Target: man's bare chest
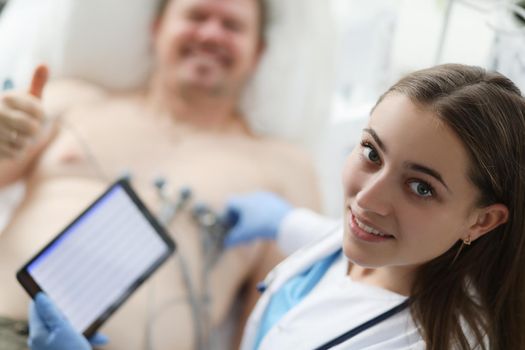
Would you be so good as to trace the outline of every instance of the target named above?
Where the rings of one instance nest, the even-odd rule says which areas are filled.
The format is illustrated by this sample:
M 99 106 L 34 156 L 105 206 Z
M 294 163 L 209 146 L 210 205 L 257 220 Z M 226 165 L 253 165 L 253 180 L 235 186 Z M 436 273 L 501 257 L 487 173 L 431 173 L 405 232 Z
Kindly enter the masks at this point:
M 163 125 L 157 125 L 134 119 L 124 123 L 125 119 L 118 119 L 112 122 L 86 123 L 64 123 L 58 136 L 42 156 L 36 170 L 40 177 L 65 176 L 94 177 L 109 181 L 125 174 L 130 175 L 143 186 L 153 182 L 160 177 L 166 178 L 172 188 L 186 187 L 197 188 L 214 200 L 224 197 L 227 193 L 248 191 L 257 188 L 268 188 L 268 182 L 266 157 L 261 147 L 252 141 L 241 137 L 228 137 L 204 133 L 178 132 Z

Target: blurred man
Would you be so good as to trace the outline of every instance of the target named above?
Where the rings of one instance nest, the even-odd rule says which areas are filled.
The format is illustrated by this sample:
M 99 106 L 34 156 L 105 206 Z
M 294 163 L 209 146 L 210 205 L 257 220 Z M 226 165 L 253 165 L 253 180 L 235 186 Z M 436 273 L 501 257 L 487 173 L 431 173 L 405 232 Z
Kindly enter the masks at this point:
M 317 209 L 318 195 L 314 172 L 309 159 L 301 152 L 285 143 L 253 135 L 237 107 L 241 92 L 252 74 L 263 51 L 264 4 L 257 0 L 167 0 L 153 30 L 155 65 L 148 91 L 129 94 L 113 94 L 81 82 L 53 82 L 46 86 L 47 72 L 45 66 L 36 69 L 29 93 L 9 93 L 2 96 L 0 112 L 0 183 L 4 185 L 24 176 L 27 181 L 26 197 L 0 237 L 0 314 L 7 323 L 26 317 L 28 298 L 14 279 L 15 271 L 105 189 L 110 182 L 124 172 L 131 174 L 135 188 L 153 211 L 159 211 L 161 201 L 152 183 L 157 176 L 165 177 L 175 197 L 179 187 L 188 186 L 193 192 L 193 203 L 205 203 L 219 211 L 229 194 L 261 189 L 278 192 L 294 204 Z M 187 290 L 182 278 L 180 266 L 172 258 L 114 314 L 102 330 L 111 338 L 108 349 L 189 349 L 197 347 L 197 340 Z M 210 302 L 207 313 L 212 326 L 217 327 L 223 323 L 242 287 L 246 286 L 245 307 L 241 312 L 241 321 L 247 314 L 258 296 L 254 286 L 281 257 L 273 244 L 261 242 L 223 252 L 208 276 Z M 168 228 L 178 245 L 178 254 L 184 257 L 198 295 L 202 294 L 203 253 L 199 232 L 188 208 L 175 217 Z M 59 119 L 48 120 L 55 115 L 60 115 Z M 11 326 L 16 336 L 18 327 Z

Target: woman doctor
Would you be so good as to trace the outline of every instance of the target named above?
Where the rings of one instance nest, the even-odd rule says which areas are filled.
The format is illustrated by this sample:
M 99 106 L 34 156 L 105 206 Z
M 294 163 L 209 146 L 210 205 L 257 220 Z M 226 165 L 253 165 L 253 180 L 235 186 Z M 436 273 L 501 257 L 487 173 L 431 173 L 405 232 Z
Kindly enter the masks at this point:
M 521 269 L 525 263 L 525 100 L 512 82 L 499 74 L 486 72 L 479 68 L 460 65 L 443 65 L 413 73 L 400 80 L 380 98 L 362 135 L 361 142 L 348 157 L 343 174 L 344 204 L 343 228 L 332 230 L 315 242 L 301 249 L 275 268 L 261 287 L 262 295 L 246 326 L 241 349 L 436 349 L 525 349 L 525 281 Z M 255 202 L 250 196 L 233 199 L 228 210 L 238 219 L 227 243 L 233 244 L 259 236 L 272 236 L 291 208 L 276 198 L 266 198 L 268 205 L 255 212 Z M 85 349 L 89 345 L 62 347 L 61 339 L 82 339 L 70 330 L 52 333 L 67 326 L 48 299 L 41 293 L 31 307 L 30 321 L 31 327 L 30 343 L 34 349 Z M 45 347 L 48 340 L 54 347 Z

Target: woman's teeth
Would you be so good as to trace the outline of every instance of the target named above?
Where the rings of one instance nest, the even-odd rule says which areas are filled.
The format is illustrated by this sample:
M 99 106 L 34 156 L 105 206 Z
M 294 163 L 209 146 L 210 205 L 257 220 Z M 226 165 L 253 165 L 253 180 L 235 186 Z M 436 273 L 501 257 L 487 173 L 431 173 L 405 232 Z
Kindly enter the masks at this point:
M 373 228 L 368 226 L 361 222 L 356 218 L 355 219 L 355 220 L 357 224 L 360 228 L 368 233 L 378 236 L 385 237 L 389 237 L 392 235 L 385 234 Z

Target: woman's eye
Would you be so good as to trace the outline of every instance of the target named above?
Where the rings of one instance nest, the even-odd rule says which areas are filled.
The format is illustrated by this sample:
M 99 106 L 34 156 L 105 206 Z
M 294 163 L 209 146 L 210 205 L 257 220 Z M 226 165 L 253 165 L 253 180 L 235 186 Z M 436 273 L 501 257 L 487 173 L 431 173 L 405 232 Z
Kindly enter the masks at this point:
M 362 143 L 363 150 L 364 151 L 362 151 L 365 158 L 375 163 L 379 163 L 380 162 L 380 158 L 378 152 L 369 144 L 364 143 L 363 145 Z
M 409 185 L 412 191 L 417 195 L 421 197 L 430 197 L 434 196 L 434 191 L 432 187 L 427 183 L 420 181 L 413 181 L 409 183 Z

